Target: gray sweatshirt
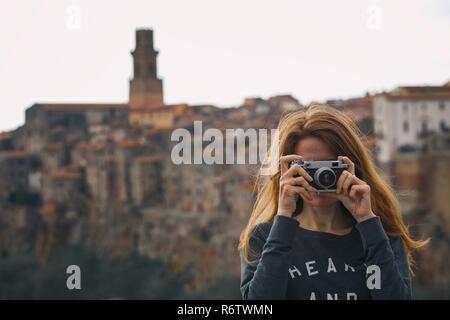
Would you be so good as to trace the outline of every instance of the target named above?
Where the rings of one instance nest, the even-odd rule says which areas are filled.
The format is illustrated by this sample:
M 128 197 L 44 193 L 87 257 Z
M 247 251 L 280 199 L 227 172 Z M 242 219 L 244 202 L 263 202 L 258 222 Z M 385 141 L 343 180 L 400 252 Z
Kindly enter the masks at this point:
M 256 265 L 247 264 L 241 255 L 241 281 L 240 286 L 243 299 L 275 299 L 340 300 L 363 299 L 412 299 L 411 282 L 406 255 L 399 237 L 391 238 L 386 235 L 379 217 L 369 219 L 355 225 L 349 234 L 341 235 L 302 229 L 296 219 L 284 216 L 275 216 L 273 222 L 260 223 L 253 229 L 250 239 L 250 250 L 256 254 L 249 257 L 258 260 Z

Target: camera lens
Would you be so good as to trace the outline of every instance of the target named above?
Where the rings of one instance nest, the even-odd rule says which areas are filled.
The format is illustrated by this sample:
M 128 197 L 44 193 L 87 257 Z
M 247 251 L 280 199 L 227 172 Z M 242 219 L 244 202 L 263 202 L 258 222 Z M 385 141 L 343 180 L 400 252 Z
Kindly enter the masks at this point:
M 318 170 L 315 175 L 315 180 L 317 185 L 322 188 L 327 189 L 333 186 L 336 181 L 336 176 L 334 172 L 334 171 L 329 168 L 323 167 Z
M 319 180 L 321 184 L 325 186 L 331 186 L 329 185 L 333 184 L 334 178 L 334 174 L 327 171 L 328 172 L 324 172 L 320 175 L 319 176 Z

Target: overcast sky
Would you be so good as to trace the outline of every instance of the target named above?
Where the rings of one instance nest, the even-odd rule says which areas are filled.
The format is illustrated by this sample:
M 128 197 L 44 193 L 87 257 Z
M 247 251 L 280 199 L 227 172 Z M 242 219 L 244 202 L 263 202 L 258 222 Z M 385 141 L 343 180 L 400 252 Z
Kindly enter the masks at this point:
M 0 131 L 12 129 L 24 123 L 24 109 L 36 102 L 126 102 L 128 98 L 128 81 L 132 73 L 132 62 L 130 52 L 134 47 L 134 30 L 142 27 L 154 29 L 155 46 L 159 52 L 159 76 L 164 79 L 165 103 L 210 103 L 222 107 L 239 105 L 245 97 L 260 96 L 265 98 L 277 94 L 292 94 L 303 103 L 334 98 L 355 96 L 408 84 L 442 84 L 450 79 L 450 0 L 323 1 L 205 0 L 158 1 L 54 0 L 12 1 L 0 0 L 0 99 L 1 106 Z

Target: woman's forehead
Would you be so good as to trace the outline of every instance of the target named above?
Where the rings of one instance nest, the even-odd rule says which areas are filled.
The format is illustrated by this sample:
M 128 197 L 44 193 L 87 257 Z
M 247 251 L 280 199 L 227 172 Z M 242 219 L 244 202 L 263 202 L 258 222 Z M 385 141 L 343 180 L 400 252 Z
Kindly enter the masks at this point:
M 332 160 L 337 158 L 337 156 L 330 148 L 325 142 L 318 138 L 312 137 L 308 137 L 300 140 L 297 144 L 295 152 L 300 155 L 304 157 L 305 160 Z

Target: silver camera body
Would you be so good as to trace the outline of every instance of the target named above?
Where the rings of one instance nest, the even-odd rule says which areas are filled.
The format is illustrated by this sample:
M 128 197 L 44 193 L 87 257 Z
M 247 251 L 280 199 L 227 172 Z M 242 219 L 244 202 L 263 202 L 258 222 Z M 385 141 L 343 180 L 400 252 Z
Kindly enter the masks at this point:
M 290 167 L 293 165 L 298 165 L 304 169 L 313 179 L 310 183 L 310 185 L 317 189 L 319 193 L 320 192 L 335 192 L 336 188 L 337 182 L 343 171 L 349 168 L 347 164 L 340 160 L 319 161 L 311 160 L 294 160 L 290 163 Z

